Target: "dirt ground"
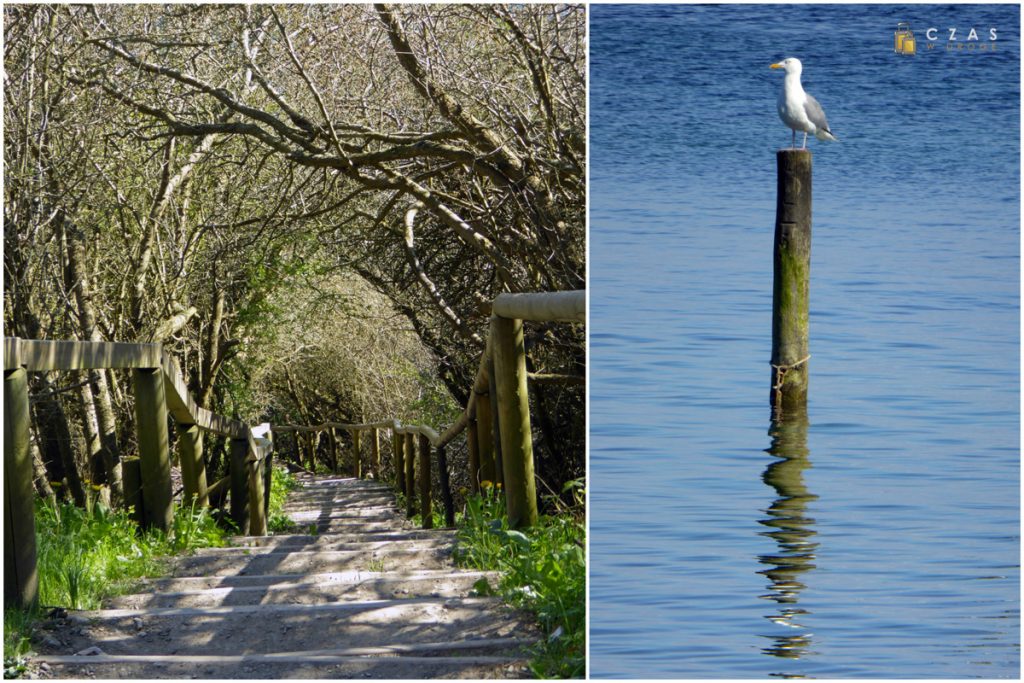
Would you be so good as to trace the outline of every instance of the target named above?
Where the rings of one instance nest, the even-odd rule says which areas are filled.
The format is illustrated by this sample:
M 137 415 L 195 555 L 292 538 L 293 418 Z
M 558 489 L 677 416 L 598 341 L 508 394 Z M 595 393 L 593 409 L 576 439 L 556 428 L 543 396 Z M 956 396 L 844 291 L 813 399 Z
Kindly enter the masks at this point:
M 232 548 L 206 549 L 175 561 L 170 577 L 147 581 L 142 592 L 116 598 L 99 611 L 61 613 L 46 621 L 36 640 L 32 671 L 37 678 L 389 678 L 528 678 L 525 650 L 541 637 L 529 616 L 515 612 L 493 597 L 475 597 L 472 584 L 493 574 L 455 568 L 451 560 L 453 531 L 418 531 L 401 517 L 390 490 L 378 483 L 347 478 L 306 476 L 290 497 L 286 513 L 309 533 L 256 538 L 237 537 Z

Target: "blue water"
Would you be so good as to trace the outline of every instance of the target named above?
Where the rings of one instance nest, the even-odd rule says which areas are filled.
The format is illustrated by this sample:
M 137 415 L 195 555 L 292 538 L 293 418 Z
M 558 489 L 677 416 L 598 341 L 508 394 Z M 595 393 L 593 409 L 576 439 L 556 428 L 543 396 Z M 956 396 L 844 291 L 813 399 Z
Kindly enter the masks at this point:
M 592 5 L 591 10 L 591 390 L 591 504 L 590 669 L 592 677 L 752 677 L 1017 678 L 1019 666 L 1019 450 L 1020 28 L 1018 6 L 692 6 Z M 809 417 L 770 434 L 769 373 L 776 150 L 791 141 L 774 108 L 783 75 L 767 66 L 789 55 L 804 60 L 804 87 L 821 102 L 841 143 L 808 142 L 815 156 Z M 947 27 L 997 33 L 996 49 L 946 52 Z M 912 57 L 892 53 L 897 21 L 910 21 L 920 52 Z M 928 27 L 938 27 L 935 50 L 926 51 Z

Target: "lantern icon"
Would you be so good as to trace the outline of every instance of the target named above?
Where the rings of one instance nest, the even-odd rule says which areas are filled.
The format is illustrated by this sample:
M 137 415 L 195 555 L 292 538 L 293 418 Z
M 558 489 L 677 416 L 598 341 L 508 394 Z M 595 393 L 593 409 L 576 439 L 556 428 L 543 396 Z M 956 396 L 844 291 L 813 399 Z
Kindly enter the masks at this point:
M 899 22 L 894 37 L 894 50 L 897 54 L 912 55 L 916 53 L 916 41 L 908 23 L 906 22 Z

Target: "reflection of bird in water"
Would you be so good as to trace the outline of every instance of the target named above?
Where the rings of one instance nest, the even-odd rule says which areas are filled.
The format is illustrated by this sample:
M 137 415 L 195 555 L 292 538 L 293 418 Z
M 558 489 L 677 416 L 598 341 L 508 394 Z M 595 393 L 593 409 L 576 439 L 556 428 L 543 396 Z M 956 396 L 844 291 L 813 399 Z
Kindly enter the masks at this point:
M 798 659 L 806 653 L 811 644 L 811 635 L 800 620 L 810 612 L 797 606 L 801 592 L 807 586 L 800 580 L 804 573 L 814 568 L 815 554 L 819 544 L 812 539 L 816 534 L 813 528 L 814 519 L 807 515 L 807 505 L 818 498 L 809 492 L 803 480 L 803 471 L 810 466 L 806 444 L 807 426 L 806 416 L 774 422 L 771 429 L 772 445 L 767 451 L 779 459 L 768 465 L 762 476 L 763 481 L 774 489 L 777 497 L 766 511 L 768 517 L 759 522 L 770 529 L 760 534 L 774 539 L 778 549 L 776 553 L 760 555 L 759 561 L 769 567 L 758 572 L 769 578 L 769 593 L 760 597 L 778 603 L 778 610 L 765 618 L 788 631 L 767 636 L 773 644 L 761 650 L 766 654 L 789 659 Z
M 785 73 L 783 89 L 778 98 L 778 110 L 781 120 L 793 131 L 791 148 L 795 148 L 795 137 L 798 130 L 804 132 L 803 144 L 802 148 L 806 148 L 807 136 L 808 132 L 823 141 L 838 141 L 829 128 L 824 111 L 816 99 L 804 91 L 800 80 L 802 65 L 799 59 L 791 57 L 769 66 L 773 69 L 784 69 Z

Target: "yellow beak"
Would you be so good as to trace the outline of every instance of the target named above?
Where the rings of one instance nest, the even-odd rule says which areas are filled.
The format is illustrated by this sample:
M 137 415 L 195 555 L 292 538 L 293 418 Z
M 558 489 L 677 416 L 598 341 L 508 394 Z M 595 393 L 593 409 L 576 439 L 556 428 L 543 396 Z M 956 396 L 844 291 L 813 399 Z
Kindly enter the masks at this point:
M 769 68 L 774 69 L 784 68 L 782 64 L 780 63 L 774 63 L 776 64 L 771 64 Z

